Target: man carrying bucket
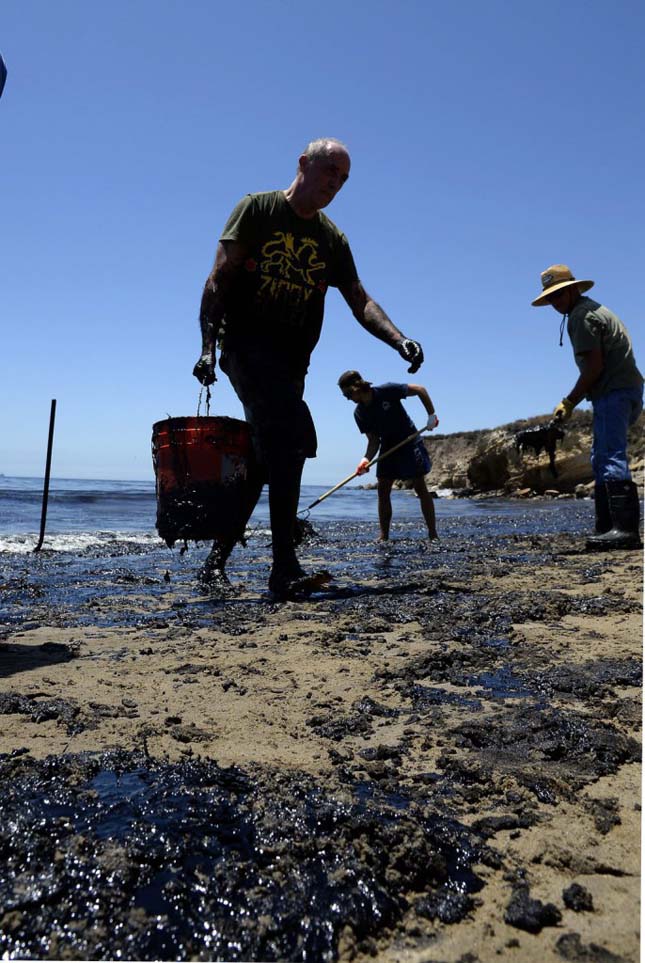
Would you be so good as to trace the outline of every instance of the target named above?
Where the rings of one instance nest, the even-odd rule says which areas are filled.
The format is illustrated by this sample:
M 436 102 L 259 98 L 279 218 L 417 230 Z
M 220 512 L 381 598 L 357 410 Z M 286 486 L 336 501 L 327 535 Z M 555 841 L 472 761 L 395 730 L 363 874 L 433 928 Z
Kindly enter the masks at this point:
M 202 354 L 192 372 L 204 386 L 215 381 L 215 343 L 221 348 L 220 365 L 235 389 L 252 430 L 257 466 L 250 484 L 248 519 L 264 484 L 268 481 L 273 558 L 269 587 L 276 597 L 287 598 L 312 589 L 316 576 L 307 576 L 298 563 L 293 543 L 304 459 L 316 456 L 317 442 L 314 425 L 303 395 L 310 357 L 321 333 L 326 289 L 337 286 L 358 322 L 374 336 L 396 349 L 414 373 L 424 361 L 421 344 L 404 336 L 364 288 L 358 276 L 347 238 L 323 212 L 348 179 L 351 159 L 345 146 L 333 138 L 311 141 L 299 159 L 295 178 L 288 189 L 248 195 L 236 205 L 220 237 L 214 267 L 205 284 L 200 311 Z M 221 578 L 235 539 L 215 543 L 203 574 Z

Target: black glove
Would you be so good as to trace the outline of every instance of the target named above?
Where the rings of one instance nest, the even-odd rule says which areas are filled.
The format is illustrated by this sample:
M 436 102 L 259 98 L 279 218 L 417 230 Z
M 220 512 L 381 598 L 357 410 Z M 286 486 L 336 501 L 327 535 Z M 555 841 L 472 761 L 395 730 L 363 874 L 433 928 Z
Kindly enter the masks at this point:
M 423 351 L 420 343 L 413 340 L 404 338 L 395 346 L 398 352 L 405 361 L 412 362 L 407 372 L 414 373 L 419 369 L 424 359 Z
M 214 356 L 209 353 L 204 353 L 195 365 L 193 370 L 193 374 L 204 387 L 212 384 L 216 381 Z

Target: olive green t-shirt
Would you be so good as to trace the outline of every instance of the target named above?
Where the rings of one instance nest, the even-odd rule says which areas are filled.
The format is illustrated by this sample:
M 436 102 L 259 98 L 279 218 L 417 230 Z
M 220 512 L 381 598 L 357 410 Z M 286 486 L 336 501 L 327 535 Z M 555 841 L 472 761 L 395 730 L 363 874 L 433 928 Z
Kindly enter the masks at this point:
M 239 202 L 228 219 L 220 239 L 238 242 L 246 247 L 248 256 L 227 301 L 223 345 L 225 351 L 241 350 L 261 355 L 286 357 L 299 367 L 307 366 L 311 352 L 319 339 L 322 325 L 325 294 L 329 286 L 343 286 L 357 279 L 356 269 L 347 238 L 325 214 L 319 212 L 311 219 L 300 218 L 290 206 L 282 190 L 248 195 Z
M 581 296 L 569 314 L 567 329 L 572 345 L 576 362 L 581 372 L 584 366 L 584 353 L 597 348 L 601 348 L 604 364 L 599 380 L 592 386 L 587 398 L 592 401 L 618 388 L 637 387 L 643 383 L 643 377 L 637 367 L 629 335 L 623 323 L 611 310 L 590 298 Z

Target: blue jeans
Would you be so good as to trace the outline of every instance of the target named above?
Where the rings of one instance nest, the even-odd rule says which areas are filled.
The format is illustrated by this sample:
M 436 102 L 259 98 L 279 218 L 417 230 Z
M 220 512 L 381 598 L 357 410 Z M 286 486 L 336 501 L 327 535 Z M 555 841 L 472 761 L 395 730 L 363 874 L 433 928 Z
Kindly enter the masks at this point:
M 643 385 L 639 387 L 616 389 L 593 401 L 593 441 L 591 459 L 596 484 L 610 481 L 632 480 L 627 455 L 627 428 L 636 421 L 643 407 Z

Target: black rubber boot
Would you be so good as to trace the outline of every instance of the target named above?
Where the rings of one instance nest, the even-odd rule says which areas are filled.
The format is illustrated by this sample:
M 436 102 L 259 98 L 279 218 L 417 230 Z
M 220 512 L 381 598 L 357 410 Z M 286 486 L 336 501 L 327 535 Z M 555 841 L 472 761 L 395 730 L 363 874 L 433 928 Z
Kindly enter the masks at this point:
M 233 589 L 225 570 L 226 564 L 237 542 L 246 545 L 244 534 L 248 521 L 259 499 L 265 480 L 265 476 L 261 466 L 251 459 L 248 466 L 247 482 L 240 497 L 238 512 L 239 533 L 214 540 L 212 548 L 199 574 L 199 580 L 206 589 L 217 592 Z
M 285 456 L 282 460 L 275 459 L 269 468 L 269 504 L 272 539 L 273 567 L 289 574 L 293 572 L 295 577 L 303 574 L 297 560 L 294 535 L 304 459 L 290 460 Z
M 281 601 L 306 597 L 330 581 L 332 576 L 326 571 L 308 573 L 303 570 L 296 555 L 295 546 L 303 540 L 299 537 L 296 513 L 300 492 L 300 485 L 304 459 L 291 463 L 286 459 L 271 468 L 269 479 L 269 499 L 272 535 L 273 564 L 268 585 L 270 592 L 276 600 Z
M 587 549 L 593 551 L 617 549 L 640 549 L 642 545 L 639 534 L 639 525 L 640 507 L 637 486 L 631 481 L 611 481 L 606 483 L 606 490 L 610 515 L 612 523 L 611 529 L 602 534 L 592 536 L 587 539 Z
M 226 563 L 236 543 L 236 539 L 230 539 L 225 541 L 215 540 L 211 550 L 199 574 L 199 579 L 205 588 L 212 590 L 231 588 L 231 584 L 225 570 Z
M 308 578 L 306 574 L 297 561 L 292 565 L 288 566 L 285 564 L 273 564 L 270 574 L 268 585 L 269 590 L 276 600 L 283 601 L 294 597 L 297 592 L 297 588 L 302 579 Z
M 609 504 L 607 490 L 604 483 L 595 484 L 594 494 L 595 506 L 595 530 L 596 534 L 603 534 L 609 531 L 612 527 L 612 521 L 609 509 Z
M 278 598 L 288 597 L 290 584 L 306 576 L 298 561 L 295 549 L 294 535 L 302 472 L 304 465 L 304 458 L 290 456 L 274 457 L 269 464 L 269 502 L 272 542 L 273 564 L 269 581 L 269 590 Z

